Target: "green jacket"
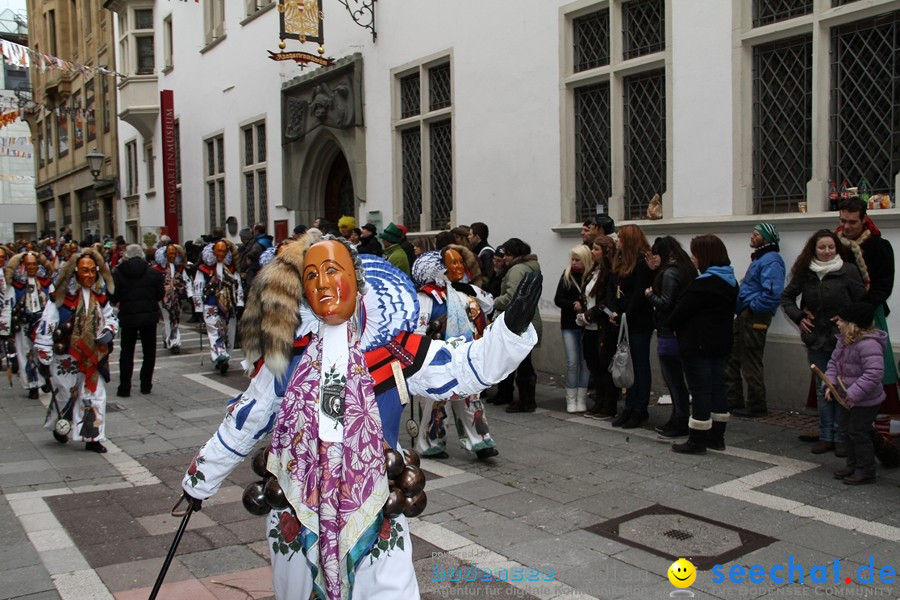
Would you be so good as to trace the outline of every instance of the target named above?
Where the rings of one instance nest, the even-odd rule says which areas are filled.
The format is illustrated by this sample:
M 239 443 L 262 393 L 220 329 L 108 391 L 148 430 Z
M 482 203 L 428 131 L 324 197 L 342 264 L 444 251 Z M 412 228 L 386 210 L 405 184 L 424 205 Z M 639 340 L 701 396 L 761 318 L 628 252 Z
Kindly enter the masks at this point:
M 385 248 L 383 257 L 395 266 L 401 270 L 408 276 L 410 276 L 410 265 L 404 249 L 400 244 L 396 244 L 389 247 Z
M 530 272 L 540 272 L 541 269 L 536 256 L 534 254 L 516 258 L 507 270 L 503 277 L 501 284 L 501 292 L 499 296 L 494 299 L 495 319 L 499 313 L 505 310 L 508 306 L 523 277 Z M 542 333 L 542 323 L 539 309 L 536 309 L 532 322 L 540 340 Z

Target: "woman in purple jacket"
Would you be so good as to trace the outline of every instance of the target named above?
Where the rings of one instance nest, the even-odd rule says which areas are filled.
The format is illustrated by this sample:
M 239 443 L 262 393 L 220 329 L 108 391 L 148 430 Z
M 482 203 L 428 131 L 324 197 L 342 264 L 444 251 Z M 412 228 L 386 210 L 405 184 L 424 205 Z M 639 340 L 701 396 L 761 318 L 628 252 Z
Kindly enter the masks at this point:
M 836 347 L 830 359 L 826 373 L 827 378 L 844 397 L 839 417 L 848 439 L 846 467 L 833 473 L 835 478 L 843 480 L 848 486 L 875 483 L 875 461 L 872 434 L 874 420 L 885 397 L 882 379 L 884 372 L 884 358 L 887 336 L 885 332 L 873 328 L 875 307 L 865 302 L 855 302 L 838 312 L 837 324 L 840 333 Z M 829 389 L 825 396 L 827 400 L 835 401 Z

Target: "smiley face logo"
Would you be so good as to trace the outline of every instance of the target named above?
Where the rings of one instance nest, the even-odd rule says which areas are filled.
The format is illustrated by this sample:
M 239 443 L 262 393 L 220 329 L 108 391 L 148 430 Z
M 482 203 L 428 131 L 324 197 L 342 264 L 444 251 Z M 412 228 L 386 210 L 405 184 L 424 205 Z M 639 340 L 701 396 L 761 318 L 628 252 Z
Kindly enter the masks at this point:
M 685 588 L 691 586 L 694 582 L 696 578 L 696 568 L 691 562 L 681 557 L 671 565 L 667 572 L 668 578 L 672 585 L 678 588 Z

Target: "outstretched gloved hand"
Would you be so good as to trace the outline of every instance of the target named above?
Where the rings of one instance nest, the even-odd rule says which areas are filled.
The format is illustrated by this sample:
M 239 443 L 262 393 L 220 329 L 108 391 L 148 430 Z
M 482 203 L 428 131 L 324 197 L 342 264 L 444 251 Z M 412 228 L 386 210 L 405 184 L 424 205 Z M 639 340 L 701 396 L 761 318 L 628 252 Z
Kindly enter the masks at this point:
M 526 274 L 520 282 L 512 299 L 503 315 L 507 327 L 514 333 L 520 335 L 526 331 L 533 318 L 542 290 L 542 276 L 540 272 L 531 272 Z

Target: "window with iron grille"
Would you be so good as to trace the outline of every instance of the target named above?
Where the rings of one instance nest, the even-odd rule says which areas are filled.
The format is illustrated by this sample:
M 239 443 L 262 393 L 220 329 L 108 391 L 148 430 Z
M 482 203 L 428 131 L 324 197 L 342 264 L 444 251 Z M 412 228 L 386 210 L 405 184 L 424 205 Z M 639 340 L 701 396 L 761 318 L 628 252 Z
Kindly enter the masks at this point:
M 397 76 L 398 112 L 395 116 L 400 183 L 398 203 L 401 213 L 398 218 L 411 232 L 452 228 L 454 182 L 453 177 L 453 133 L 451 113 L 452 101 L 451 66 L 450 61 L 422 64 L 412 72 L 407 71 Z M 427 86 L 420 85 L 427 80 Z
M 606 65 L 610 63 L 609 50 L 610 46 L 609 25 L 609 9 L 604 9 L 573 20 L 573 71 L 578 72 Z
M 206 140 L 206 175 L 205 180 L 207 193 L 208 227 L 223 226 L 226 218 L 225 211 L 225 192 L 224 139 L 222 134 Z
M 610 90 L 608 82 L 578 88 L 575 92 L 575 179 L 577 220 L 582 221 L 595 215 L 597 206 L 606 204 L 612 192 L 611 172 L 610 121 Z
M 449 62 L 448 63 L 429 69 L 429 86 L 430 110 L 436 110 L 450 106 L 451 91 L 450 68 Z
M 790 212 L 797 209 L 797 203 L 806 200 L 806 186 L 811 177 L 812 151 L 812 125 L 811 121 L 812 93 L 812 35 L 806 35 L 753 47 L 753 200 L 755 213 L 769 213 Z
M 848 180 L 851 185 L 857 185 L 861 178 L 866 178 L 873 193 L 891 193 L 894 188 L 894 176 L 900 169 L 900 10 L 833 29 L 831 33 L 832 82 L 831 103 L 831 143 L 830 172 L 834 181 Z
M 834 7 L 841 6 L 855 2 L 859 1 L 857 0 L 832 0 L 832 6 Z
M 149 192 L 155 190 L 155 160 L 152 140 L 144 143 L 144 155 L 147 184 L 147 191 Z
M 753 0 L 753 26 L 757 27 L 813 13 L 813 0 Z
M 623 59 L 629 59 L 661 51 L 665 49 L 665 11 L 664 0 L 630 0 L 622 3 L 623 43 Z
M 416 115 L 420 113 L 420 78 L 418 73 L 404 77 L 400 79 L 401 118 L 405 118 Z
M 267 208 L 265 204 L 267 199 L 265 137 L 265 122 L 260 122 L 243 127 L 243 138 L 244 152 L 242 170 L 244 181 L 244 202 L 246 222 L 250 227 L 257 222 L 261 222 L 267 225 Z
M 666 131 L 665 74 L 662 69 L 624 78 L 624 210 L 626 219 L 646 219 L 646 209 L 654 194 L 662 196 L 666 188 Z

